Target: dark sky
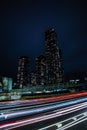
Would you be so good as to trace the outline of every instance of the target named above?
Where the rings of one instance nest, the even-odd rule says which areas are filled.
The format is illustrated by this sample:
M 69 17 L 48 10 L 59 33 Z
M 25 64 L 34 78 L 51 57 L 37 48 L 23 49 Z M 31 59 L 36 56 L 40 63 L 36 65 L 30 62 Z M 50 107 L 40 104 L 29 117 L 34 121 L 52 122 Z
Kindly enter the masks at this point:
M 35 63 L 34 59 L 41 54 L 44 54 L 45 50 L 44 33 L 45 31 L 51 27 L 55 28 L 58 35 L 59 46 L 61 47 L 63 55 L 64 67 L 65 73 L 75 71 L 87 71 L 87 7 L 86 0 L 33 0 L 10 0 L 12 1 L 6 0 L 2 0 L 3 2 L 0 1 L 0 75 L 5 76 L 16 77 L 18 61 L 18 57 L 22 55 L 26 55 L 30 56 L 31 66 L 32 69 Z

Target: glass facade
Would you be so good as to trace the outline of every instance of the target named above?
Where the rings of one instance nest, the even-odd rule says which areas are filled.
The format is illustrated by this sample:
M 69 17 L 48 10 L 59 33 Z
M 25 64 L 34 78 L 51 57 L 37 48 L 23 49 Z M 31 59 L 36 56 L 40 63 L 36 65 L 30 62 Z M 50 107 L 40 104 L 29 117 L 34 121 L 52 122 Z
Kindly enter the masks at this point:
M 19 58 L 18 67 L 17 81 L 17 86 L 20 88 L 24 87 L 22 86 L 27 86 L 30 81 L 29 78 L 29 57 L 25 56 L 23 56 Z
M 46 55 L 46 83 L 49 84 L 55 84 L 59 82 L 62 82 L 63 80 L 63 70 L 64 72 L 63 68 L 62 55 L 61 50 L 58 45 L 57 35 L 55 29 L 53 28 L 50 29 L 45 32 L 45 41 Z

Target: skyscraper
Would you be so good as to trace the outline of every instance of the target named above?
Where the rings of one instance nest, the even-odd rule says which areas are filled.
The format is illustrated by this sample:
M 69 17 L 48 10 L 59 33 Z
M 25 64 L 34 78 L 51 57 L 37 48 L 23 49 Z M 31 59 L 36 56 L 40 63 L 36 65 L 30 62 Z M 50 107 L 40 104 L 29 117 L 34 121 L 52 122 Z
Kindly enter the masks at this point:
M 17 85 L 20 87 L 18 88 L 23 88 L 23 86 L 27 86 L 29 82 L 29 57 L 25 56 L 21 56 L 19 59 L 18 64 L 18 68 L 17 81 Z
M 46 67 L 45 56 L 41 55 L 40 56 L 36 58 L 36 80 L 37 84 L 42 85 L 44 85 L 46 81 L 45 82 L 46 71 Z
M 57 36 L 56 32 L 54 28 L 52 28 L 48 30 L 45 32 L 45 41 L 46 55 L 46 80 L 47 84 L 55 84 L 59 82 L 62 82 L 63 80 L 63 68 L 62 55 L 61 50 L 58 45 Z

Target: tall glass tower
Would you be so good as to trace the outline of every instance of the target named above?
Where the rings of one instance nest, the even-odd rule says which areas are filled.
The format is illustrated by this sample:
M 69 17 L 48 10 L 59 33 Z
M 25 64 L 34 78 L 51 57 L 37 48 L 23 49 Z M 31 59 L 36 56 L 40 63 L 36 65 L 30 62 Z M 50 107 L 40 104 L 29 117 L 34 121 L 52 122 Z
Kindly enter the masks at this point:
M 18 64 L 18 68 L 17 81 L 17 85 L 20 87 L 18 88 L 23 88 L 23 86 L 27 86 L 29 83 L 29 57 L 25 56 L 21 56 L 19 59 Z
M 46 55 L 46 83 L 49 84 L 55 84 L 63 81 L 63 65 L 62 58 L 62 54 L 61 50 L 58 45 L 57 35 L 55 29 L 53 28 L 50 29 L 45 32 L 45 41 Z
M 45 85 L 45 80 L 46 70 L 45 57 L 46 56 L 41 55 L 40 56 L 36 58 L 36 80 L 38 85 Z

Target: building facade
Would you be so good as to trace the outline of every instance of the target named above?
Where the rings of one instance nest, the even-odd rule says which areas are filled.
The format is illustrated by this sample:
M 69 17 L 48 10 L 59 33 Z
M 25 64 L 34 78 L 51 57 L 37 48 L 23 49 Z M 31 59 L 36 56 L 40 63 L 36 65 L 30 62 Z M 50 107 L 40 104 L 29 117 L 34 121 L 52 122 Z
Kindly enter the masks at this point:
M 45 41 L 46 55 L 46 84 L 55 84 L 63 81 L 63 67 L 62 54 L 61 50 L 58 45 L 57 35 L 55 29 L 53 28 L 50 29 L 45 32 Z
M 36 58 L 36 83 L 39 85 L 45 85 L 46 81 L 45 77 L 46 79 L 46 61 L 45 56 L 41 55 L 40 56 Z
M 29 57 L 25 56 L 21 56 L 19 59 L 18 64 L 18 68 L 17 81 L 17 85 L 19 88 L 23 88 L 23 87 L 28 85 L 30 81 L 29 74 Z
M 12 91 L 13 79 L 8 77 L 2 77 L 2 89 L 5 93 L 6 92 Z

